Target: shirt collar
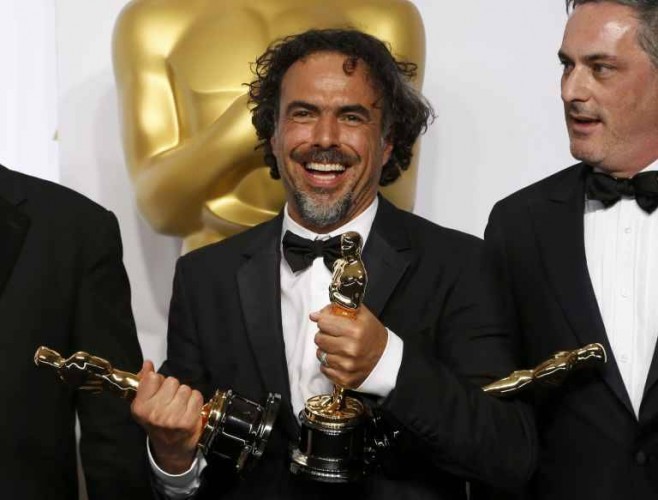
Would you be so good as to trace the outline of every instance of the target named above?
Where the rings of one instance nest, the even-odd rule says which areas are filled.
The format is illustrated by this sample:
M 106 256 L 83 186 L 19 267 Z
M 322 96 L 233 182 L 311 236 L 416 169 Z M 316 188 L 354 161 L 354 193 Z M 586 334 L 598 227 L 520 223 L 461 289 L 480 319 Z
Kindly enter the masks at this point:
M 332 237 L 348 231 L 353 231 L 357 232 L 361 235 L 364 247 L 369 235 L 377 210 L 379 201 L 376 195 L 373 202 L 359 215 L 345 224 L 328 233 L 316 233 L 300 225 L 291 218 L 288 212 L 288 203 L 284 206 L 281 240 L 288 230 L 301 237 L 313 240 L 318 239 L 328 239 Z
M 657 171 L 658 169 L 658 160 L 657 158 L 654 162 L 649 165 L 644 169 L 640 172 L 654 171 Z

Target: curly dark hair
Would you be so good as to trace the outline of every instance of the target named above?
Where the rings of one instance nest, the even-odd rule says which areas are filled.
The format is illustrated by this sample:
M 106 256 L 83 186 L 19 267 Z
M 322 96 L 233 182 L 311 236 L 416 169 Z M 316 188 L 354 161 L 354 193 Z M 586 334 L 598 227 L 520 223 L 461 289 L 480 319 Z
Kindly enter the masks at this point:
M 270 144 L 270 140 L 275 131 L 279 110 L 281 83 L 286 71 L 297 61 L 317 52 L 335 52 L 347 56 L 343 67 L 346 74 L 352 74 L 360 60 L 367 65 L 369 79 L 381 97 L 383 131 L 393 146 L 390 159 L 383 167 L 379 184 L 383 187 L 393 182 L 409 167 L 413 153 L 412 148 L 418 136 L 425 131 L 435 115 L 431 105 L 409 83 L 416 75 L 417 65 L 411 62 L 397 61 L 392 55 L 387 45 L 375 37 L 353 29 L 327 29 L 323 30 L 311 30 L 276 41 L 257 59 L 253 68 L 256 79 L 249 84 L 249 101 L 253 122 L 259 141 L 258 148 L 263 148 L 265 163 L 269 166 L 272 179 L 280 178 L 275 157 Z

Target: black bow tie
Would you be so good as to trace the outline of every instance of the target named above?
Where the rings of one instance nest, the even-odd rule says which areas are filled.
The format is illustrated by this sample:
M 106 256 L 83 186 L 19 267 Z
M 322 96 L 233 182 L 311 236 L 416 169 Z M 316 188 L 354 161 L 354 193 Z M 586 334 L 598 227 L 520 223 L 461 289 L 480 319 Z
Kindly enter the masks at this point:
M 340 235 L 324 240 L 312 240 L 301 237 L 287 230 L 282 240 L 284 256 L 293 272 L 297 272 L 310 266 L 315 258 L 322 257 L 326 266 L 329 270 L 333 270 L 333 265 L 336 259 L 341 258 L 341 237 Z
M 637 203 L 642 209 L 648 213 L 652 213 L 658 206 L 658 171 L 650 171 L 638 174 L 629 179 L 615 178 L 606 174 L 595 172 L 591 172 L 588 176 L 586 182 L 586 194 L 589 199 L 599 200 L 607 208 L 617 203 L 622 196 L 634 197 Z

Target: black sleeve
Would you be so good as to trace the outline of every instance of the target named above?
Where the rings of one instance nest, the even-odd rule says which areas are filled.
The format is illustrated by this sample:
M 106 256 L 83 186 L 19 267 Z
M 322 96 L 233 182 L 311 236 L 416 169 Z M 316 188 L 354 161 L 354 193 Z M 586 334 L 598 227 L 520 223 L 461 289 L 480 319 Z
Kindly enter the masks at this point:
M 167 339 L 167 358 L 159 371 L 163 374 L 168 376 L 173 375 L 182 382 L 200 391 L 206 400 L 211 397 L 213 388 L 209 386 L 209 378 L 204 368 L 205 363 L 202 357 L 202 347 L 199 340 L 194 316 L 190 310 L 189 300 L 186 294 L 185 278 L 183 260 L 179 259 L 177 263 L 174 278 L 172 296 L 170 306 Z
M 101 217 L 86 221 L 83 237 L 77 298 L 72 328 L 72 343 L 75 350 L 82 350 L 107 359 L 118 369 L 134 372 L 140 371 L 142 358 L 131 308 L 130 289 L 127 275 L 122 262 L 122 250 L 118 224 L 113 214 L 105 211 Z M 142 430 L 131 418 L 129 402 L 107 393 L 97 395 L 76 391 L 75 400 L 81 428 L 80 451 L 89 499 L 147 499 L 152 497 L 148 464 L 145 446 L 146 438 Z
M 382 405 L 402 428 L 401 437 L 408 433 L 417 441 L 419 450 L 424 449 L 440 469 L 468 479 L 511 490 L 517 488 L 530 478 L 536 463 L 536 432 L 531 411 L 524 402 L 499 400 L 483 392 L 480 386 L 507 375 L 517 367 L 510 346 L 510 330 L 506 327 L 494 285 L 492 270 L 478 243 L 465 253 L 459 268 L 454 274 L 447 294 L 440 302 L 441 311 L 431 331 L 405 339 L 403 358 L 395 388 Z

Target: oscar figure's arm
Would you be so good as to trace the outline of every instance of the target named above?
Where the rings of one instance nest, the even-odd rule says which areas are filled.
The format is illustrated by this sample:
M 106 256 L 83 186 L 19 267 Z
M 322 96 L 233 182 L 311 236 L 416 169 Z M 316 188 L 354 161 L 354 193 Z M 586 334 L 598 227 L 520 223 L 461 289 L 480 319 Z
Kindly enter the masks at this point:
M 262 166 L 262 153 L 254 151 L 256 140 L 247 106 L 246 89 L 237 86 L 233 91 L 235 100 L 206 128 L 195 132 L 188 131 L 180 112 L 192 114 L 198 111 L 175 93 L 175 72 L 167 58 L 191 21 L 184 11 L 177 11 L 174 6 L 165 7 L 158 13 L 137 0 L 125 8 L 116 24 L 113 41 L 113 58 L 119 98 L 124 147 L 129 170 L 135 186 L 138 202 L 142 212 L 155 229 L 165 233 L 184 236 L 201 229 L 203 205 L 214 197 L 232 192 L 245 174 L 245 168 Z

